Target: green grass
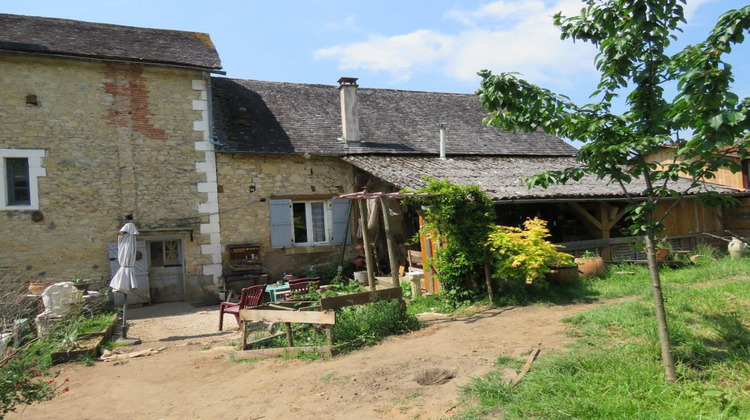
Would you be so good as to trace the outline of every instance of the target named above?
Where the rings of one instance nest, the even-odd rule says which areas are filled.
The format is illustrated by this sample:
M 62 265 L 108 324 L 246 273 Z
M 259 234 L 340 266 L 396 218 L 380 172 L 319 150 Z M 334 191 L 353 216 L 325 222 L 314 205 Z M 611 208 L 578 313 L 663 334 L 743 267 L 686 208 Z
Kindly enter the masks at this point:
M 665 383 L 647 275 L 641 268 L 614 268 L 605 279 L 587 282 L 592 293 L 602 297 L 634 296 L 633 300 L 596 308 L 569 319 L 572 334 L 579 337 L 567 352 L 542 354 L 526 377 L 513 389 L 502 381 L 500 369 L 472 381 L 463 389 L 467 398 L 475 403 L 456 418 L 469 419 L 503 417 L 507 419 L 543 418 L 550 419 L 750 419 L 750 322 L 750 275 L 750 259 L 735 260 L 723 259 L 717 262 L 676 270 L 662 270 L 662 276 L 670 329 L 680 379 L 674 384 Z M 518 368 L 518 361 L 506 358 L 498 360 L 498 366 Z M 614 271 L 635 271 L 635 274 L 613 274 Z

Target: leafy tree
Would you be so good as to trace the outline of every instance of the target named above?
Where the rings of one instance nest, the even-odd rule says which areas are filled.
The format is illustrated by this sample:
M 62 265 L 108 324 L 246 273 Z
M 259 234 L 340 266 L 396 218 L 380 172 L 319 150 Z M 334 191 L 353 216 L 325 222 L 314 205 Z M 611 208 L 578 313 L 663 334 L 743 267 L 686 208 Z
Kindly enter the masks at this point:
M 589 175 L 619 184 L 631 203 L 630 212 L 634 233 L 644 235 L 663 361 L 668 382 L 676 380 L 675 368 L 667 326 L 659 275 L 654 256 L 654 237 L 662 228 L 663 215 L 655 214 L 657 202 L 668 198 L 676 200 L 667 212 L 687 193 L 695 193 L 702 203 L 726 205 L 737 203 L 734 199 L 706 190 L 703 180 L 710 179 L 718 168 L 727 167 L 734 171 L 741 169 L 731 154 L 747 157 L 744 141 L 748 139 L 750 97 L 741 100 L 731 89 L 733 78 L 731 66 L 724 60 L 734 44 L 742 42 L 750 24 L 750 6 L 725 13 L 704 42 L 689 46 L 673 55 L 667 51 L 684 21 L 682 0 L 588 0 L 578 16 L 566 17 L 556 13 L 554 23 L 562 32 L 561 38 L 590 42 L 599 49 L 594 63 L 601 75 L 597 90 L 592 95 L 592 103 L 578 106 L 567 97 L 531 84 L 510 73 L 493 74 L 486 70 L 479 73 L 482 78 L 479 94 L 484 107 L 490 112 L 488 123 L 511 130 L 542 130 L 546 133 L 583 142 L 575 167 L 539 174 L 527 179 L 529 187 L 563 183 Z M 675 153 L 672 162 L 655 162 L 648 157 L 665 146 Z M 618 114 L 612 108 L 619 95 L 624 95 L 624 112 Z M 692 180 L 685 189 L 675 183 L 681 176 Z M 639 191 L 630 183 L 640 179 L 646 187 Z

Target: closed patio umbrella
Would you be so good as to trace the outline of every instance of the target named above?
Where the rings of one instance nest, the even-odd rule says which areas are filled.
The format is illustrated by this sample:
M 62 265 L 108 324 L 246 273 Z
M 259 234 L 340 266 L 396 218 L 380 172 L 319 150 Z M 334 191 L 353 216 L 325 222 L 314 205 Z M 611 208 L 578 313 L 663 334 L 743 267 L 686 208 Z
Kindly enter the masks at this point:
M 115 293 L 119 292 L 124 294 L 123 311 L 122 338 L 127 339 L 126 309 L 127 303 L 127 294 L 137 289 L 135 273 L 136 251 L 136 237 L 139 233 L 133 222 L 128 222 L 120 229 L 118 239 L 118 259 L 119 267 L 115 275 L 112 279 L 109 285 Z

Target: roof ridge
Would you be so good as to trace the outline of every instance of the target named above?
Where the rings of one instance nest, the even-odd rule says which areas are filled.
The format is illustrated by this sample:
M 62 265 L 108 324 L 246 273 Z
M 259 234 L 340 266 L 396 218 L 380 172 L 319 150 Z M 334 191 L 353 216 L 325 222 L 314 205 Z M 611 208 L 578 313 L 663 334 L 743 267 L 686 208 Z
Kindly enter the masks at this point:
M 107 23 L 64 18 L 40 16 L 23 15 L 4 13 L 0 13 L 0 17 L 7 17 L 28 18 L 43 19 L 49 21 L 58 22 L 62 24 L 83 24 L 108 28 L 120 28 L 135 29 L 155 31 L 173 32 L 187 34 L 197 34 L 210 35 L 206 32 L 174 29 L 157 28 Z
M 358 89 L 360 91 L 376 91 L 380 92 L 387 91 L 394 92 L 413 93 L 439 94 L 444 95 L 467 96 L 472 97 L 477 96 L 473 93 L 467 93 L 447 92 L 423 90 L 401 89 L 370 87 L 363 87 L 360 85 Z M 228 77 L 224 77 L 221 79 L 228 79 L 239 82 L 244 82 L 242 81 L 268 84 L 302 86 L 339 88 L 339 86 L 334 84 L 314 83 L 293 82 L 281 81 L 272 81 L 256 79 L 248 79 Z

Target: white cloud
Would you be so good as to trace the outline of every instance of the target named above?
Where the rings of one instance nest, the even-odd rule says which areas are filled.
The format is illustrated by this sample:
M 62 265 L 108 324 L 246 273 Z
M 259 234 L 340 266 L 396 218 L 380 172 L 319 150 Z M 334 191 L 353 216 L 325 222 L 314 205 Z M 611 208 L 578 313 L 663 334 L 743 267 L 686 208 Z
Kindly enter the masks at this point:
M 351 70 L 366 69 L 374 71 L 384 71 L 403 74 L 418 65 L 430 63 L 448 56 L 453 49 L 454 38 L 429 30 L 418 30 L 407 34 L 390 37 L 372 36 L 367 41 L 319 49 L 315 54 L 316 58 L 326 58 L 331 57 L 339 59 L 339 70 Z
M 711 3 L 717 0 L 691 0 L 684 4 L 683 7 L 684 16 L 688 23 L 690 23 L 694 16 L 697 9 L 706 4 Z
M 463 11 L 455 10 L 445 13 L 449 17 L 467 25 L 450 34 L 424 29 L 390 37 L 373 36 L 365 41 L 338 45 L 316 51 L 316 59 L 336 58 L 339 70 L 366 70 L 380 72 L 389 72 L 403 81 L 407 80 L 419 69 L 428 68 L 432 71 L 436 70 L 456 79 L 466 81 L 477 80 L 476 72 L 482 69 L 489 69 L 495 72 L 520 72 L 527 80 L 555 88 L 572 86 L 574 79 L 592 79 L 594 48 L 587 44 L 560 40 L 560 32 L 552 23 L 552 16 L 560 10 L 566 15 L 577 14 L 583 4 L 578 0 L 560 0 L 549 6 L 539 1 L 521 1 L 503 0 L 486 4 L 474 10 Z
M 505 20 L 520 18 L 531 13 L 537 13 L 545 9 L 543 1 L 527 1 L 515 2 L 497 1 L 483 5 L 477 9 L 468 11 L 462 10 L 454 10 L 448 11 L 445 15 L 467 25 L 472 25 L 479 21 L 490 19 Z

